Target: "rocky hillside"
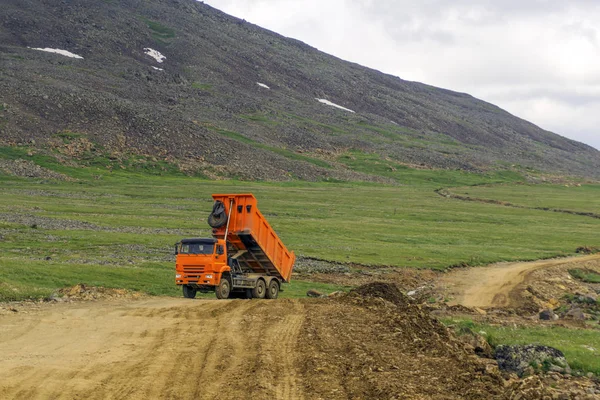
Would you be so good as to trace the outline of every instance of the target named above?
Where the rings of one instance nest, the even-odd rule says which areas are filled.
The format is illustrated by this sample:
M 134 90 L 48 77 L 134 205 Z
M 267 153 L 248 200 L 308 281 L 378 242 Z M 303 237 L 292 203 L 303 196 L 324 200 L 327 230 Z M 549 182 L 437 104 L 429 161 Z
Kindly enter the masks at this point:
M 249 179 L 374 179 L 359 161 L 367 159 L 376 164 L 378 159 L 393 169 L 395 165 L 472 170 L 513 169 L 600 177 L 600 151 L 541 129 L 494 106 L 465 94 L 407 81 L 330 56 L 296 40 L 289 39 L 192 0 L 108 0 L 98 1 L 4 0 L 0 17 L 0 139 L 4 146 L 28 146 L 29 151 L 48 153 L 65 162 L 89 163 L 138 157 L 176 164 L 179 168 L 214 178 L 227 176 Z

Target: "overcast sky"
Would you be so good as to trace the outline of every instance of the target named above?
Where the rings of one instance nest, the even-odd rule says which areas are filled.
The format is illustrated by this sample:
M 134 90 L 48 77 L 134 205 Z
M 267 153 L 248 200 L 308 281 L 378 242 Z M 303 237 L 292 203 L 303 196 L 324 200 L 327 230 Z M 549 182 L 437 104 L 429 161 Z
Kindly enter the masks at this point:
M 584 142 L 600 149 L 600 6 L 599 0 L 412 0 L 206 0 L 209 5 L 286 36 L 301 40 L 327 53 L 410 80 L 468 93 L 499 106 L 550 131 Z

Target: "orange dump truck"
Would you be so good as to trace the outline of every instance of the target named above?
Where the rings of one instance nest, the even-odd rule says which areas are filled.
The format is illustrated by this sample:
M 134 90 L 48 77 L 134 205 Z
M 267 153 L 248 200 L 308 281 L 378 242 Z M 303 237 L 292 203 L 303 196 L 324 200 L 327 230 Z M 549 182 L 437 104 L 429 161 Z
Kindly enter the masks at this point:
M 215 291 L 217 299 L 229 298 L 233 292 L 238 292 L 249 298 L 277 298 L 282 284 L 290 281 L 296 255 L 287 249 L 257 207 L 257 199 L 251 194 L 213 194 L 213 209 L 207 220 L 212 229 L 212 238 L 199 238 L 183 239 L 176 244 L 176 284 L 182 286 L 184 298 L 194 298 L 197 292 Z

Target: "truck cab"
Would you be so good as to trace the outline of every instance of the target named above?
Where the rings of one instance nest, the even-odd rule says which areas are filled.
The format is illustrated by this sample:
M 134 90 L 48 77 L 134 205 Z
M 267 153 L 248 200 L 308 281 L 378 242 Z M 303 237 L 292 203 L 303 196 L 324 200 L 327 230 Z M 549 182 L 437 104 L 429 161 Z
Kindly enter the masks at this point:
M 211 290 L 218 286 L 223 273 L 231 270 L 227 263 L 227 250 L 225 241 L 221 239 L 209 238 L 191 238 L 189 239 L 183 239 L 175 245 L 176 263 L 176 284 L 183 285 L 183 292 L 185 297 L 190 298 L 195 297 L 197 291 L 206 292 Z

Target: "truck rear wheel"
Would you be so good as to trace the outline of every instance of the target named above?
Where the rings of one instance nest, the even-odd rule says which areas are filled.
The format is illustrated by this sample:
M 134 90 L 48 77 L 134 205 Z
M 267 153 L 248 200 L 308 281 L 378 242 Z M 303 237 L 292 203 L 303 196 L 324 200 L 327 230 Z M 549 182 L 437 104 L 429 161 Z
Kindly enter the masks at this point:
M 253 298 L 262 299 L 264 299 L 266 294 L 266 285 L 264 280 L 260 279 L 259 279 L 256 284 L 252 292 Z
M 276 279 L 272 279 L 269 284 L 266 294 L 266 298 L 271 299 L 275 299 L 278 297 L 279 289 L 279 284 L 277 280 Z
M 192 299 L 196 297 L 197 290 L 194 288 L 188 285 L 184 285 L 182 286 L 183 290 L 183 295 L 185 298 L 189 298 Z
M 215 289 L 216 297 L 219 299 L 227 299 L 229 296 L 231 292 L 231 286 L 230 282 L 227 278 L 223 277 L 222 277 L 220 282 L 218 286 Z

